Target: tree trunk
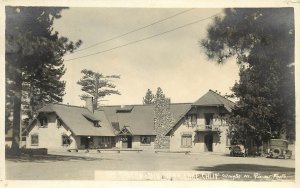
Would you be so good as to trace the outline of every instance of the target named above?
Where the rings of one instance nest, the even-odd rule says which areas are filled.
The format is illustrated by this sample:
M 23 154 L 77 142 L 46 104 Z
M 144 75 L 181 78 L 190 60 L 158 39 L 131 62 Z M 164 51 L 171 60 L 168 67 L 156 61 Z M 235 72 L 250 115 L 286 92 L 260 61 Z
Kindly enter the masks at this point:
M 22 72 L 19 70 L 17 70 L 16 73 L 15 78 L 16 76 L 16 83 L 15 81 L 16 86 L 14 95 L 13 100 L 14 101 L 13 108 L 13 134 L 11 150 L 11 154 L 16 155 L 20 154 L 20 144 L 21 138 L 20 140 L 21 134 L 21 105 L 22 87 Z

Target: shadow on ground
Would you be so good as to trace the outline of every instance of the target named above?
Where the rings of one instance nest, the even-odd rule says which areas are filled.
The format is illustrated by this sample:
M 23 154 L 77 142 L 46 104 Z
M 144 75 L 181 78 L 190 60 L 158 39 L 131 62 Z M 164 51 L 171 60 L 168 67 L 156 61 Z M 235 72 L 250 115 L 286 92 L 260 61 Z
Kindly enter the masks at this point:
M 43 163 L 48 162 L 67 161 L 99 161 L 104 159 L 95 158 L 91 157 L 71 156 L 57 155 L 51 155 L 47 154 L 49 155 L 32 155 L 34 156 L 25 155 L 15 156 L 7 155 L 6 158 L 7 161 L 18 162 L 34 162 Z
M 249 164 L 221 164 L 223 165 L 218 165 L 211 167 L 197 166 L 199 167 L 194 168 L 194 170 L 199 171 L 228 171 L 247 172 L 259 171 L 262 172 L 295 172 L 295 168 L 291 168 L 274 166 L 263 165 Z

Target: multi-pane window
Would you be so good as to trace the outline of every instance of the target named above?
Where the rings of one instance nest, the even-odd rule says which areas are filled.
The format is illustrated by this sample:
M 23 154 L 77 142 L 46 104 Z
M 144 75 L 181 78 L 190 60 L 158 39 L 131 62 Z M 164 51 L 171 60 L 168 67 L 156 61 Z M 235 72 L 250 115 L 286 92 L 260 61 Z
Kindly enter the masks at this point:
M 111 137 L 106 136 L 102 136 L 99 143 L 109 143 L 111 141 Z
M 66 135 L 62 135 L 62 145 L 66 146 L 70 145 L 71 141 L 71 139 Z
M 185 118 L 185 123 L 188 127 L 191 126 L 196 126 L 197 124 L 197 114 L 189 114 L 191 115 L 186 115 Z
M 192 134 L 183 134 L 181 137 L 181 147 L 191 147 L 192 145 Z
M 38 146 L 39 142 L 39 138 L 38 134 L 32 134 L 31 137 L 31 145 L 36 146 Z
M 140 136 L 140 140 L 141 144 L 151 144 L 151 136 Z

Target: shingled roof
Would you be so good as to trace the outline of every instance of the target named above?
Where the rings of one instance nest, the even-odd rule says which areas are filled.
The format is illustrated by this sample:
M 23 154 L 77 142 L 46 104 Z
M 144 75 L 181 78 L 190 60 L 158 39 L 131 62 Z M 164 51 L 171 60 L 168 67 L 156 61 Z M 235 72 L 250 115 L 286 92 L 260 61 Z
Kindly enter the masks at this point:
M 102 107 L 109 121 L 112 123 L 118 122 L 120 127 L 120 130 L 125 126 L 129 127 L 131 134 L 136 135 L 155 135 L 154 130 L 154 105 L 129 105 L 132 107 L 131 111 L 125 112 L 121 112 L 120 114 L 120 110 L 121 106 L 106 106 Z M 191 103 L 180 103 L 176 104 L 176 103 L 170 105 L 170 110 L 171 112 L 174 116 L 175 121 L 177 121 L 180 116 L 188 109 L 190 109 L 191 105 Z M 128 109 L 124 105 L 123 108 Z
M 209 90 L 209 91 L 195 102 L 191 105 L 194 106 L 224 106 L 224 107 L 227 111 L 231 112 L 235 104 L 233 102 L 217 93 L 211 90 Z
M 39 110 L 40 113 L 45 112 L 47 113 L 52 112 L 56 113 L 59 117 L 66 125 L 75 135 L 86 136 L 115 136 L 114 132 L 103 111 L 99 110 L 94 112 L 94 114 L 90 112 L 87 108 L 60 104 L 49 104 Z M 95 127 L 93 122 L 89 120 L 88 121 L 89 118 L 92 118 L 94 122 L 94 120 L 99 120 L 100 127 Z M 88 118 L 86 118 L 88 115 Z
M 56 113 L 66 125 L 75 135 L 86 136 L 115 136 L 118 132 L 113 129 L 112 125 L 119 125 L 119 130 L 126 126 L 130 129 L 131 134 L 136 135 L 155 135 L 154 128 L 154 105 L 135 105 L 123 106 L 119 105 L 111 106 L 104 106 L 96 110 L 92 114 L 87 108 L 60 104 L 49 104 L 38 111 L 46 113 L 52 112 Z M 175 120 L 175 124 L 188 113 L 192 106 L 224 106 L 224 108 L 230 112 L 234 106 L 233 102 L 213 91 L 209 90 L 206 94 L 193 103 L 174 103 L 170 105 L 170 110 L 173 115 Z M 99 121 L 100 127 L 95 127 L 93 121 Z

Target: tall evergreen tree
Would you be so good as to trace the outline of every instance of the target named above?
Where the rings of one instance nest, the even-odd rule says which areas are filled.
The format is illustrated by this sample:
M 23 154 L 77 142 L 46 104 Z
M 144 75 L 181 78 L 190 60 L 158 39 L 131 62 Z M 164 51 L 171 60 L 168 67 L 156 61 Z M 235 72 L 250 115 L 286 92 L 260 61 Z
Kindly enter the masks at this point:
M 154 104 L 155 95 L 154 95 L 150 89 L 148 89 L 145 95 L 145 97 L 143 97 L 143 104 Z
M 121 77 L 118 75 L 114 75 L 104 76 L 103 74 L 95 72 L 91 70 L 89 70 L 85 69 L 80 72 L 84 74 L 84 76 L 76 83 L 82 86 L 81 90 L 85 92 L 87 94 L 80 95 L 81 99 L 83 99 L 87 97 L 93 97 L 93 105 L 94 109 L 97 109 L 100 105 L 100 100 L 106 96 L 114 94 L 120 95 L 119 91 L 115 89 L 116 87 L 115 85 L 111 83 L 113 78 L 114 79 L 118 79 Z
M 34 97 L 39 97 L 41 101 L 60 101 L 63 94 L 64 86 L 64 82 L 59 81 L 65 70 L 62 64 L 63 60 L 62 58 L 65 53 L 71 52 L 81 44 L 80 39 L 77 43 L 69 42 L 67 38 L 58 36 L 58 32 L 53 32 L 53 21 L 61 17 L 60 13 L 63 8 L 29 7 L 8 7 L 5 8 L 6 14 L 5 42 L 6 48 L 5 54 L 6 68 L 6 81 L 7 89 L 6 91 L 7 99 L 12 99 L 5 102 L 8 106 L 12 104 L 8 101 L 13 101 L 13 138 L 11 150 L 15 155 L 19 152 L 20 136 L 21 108 L 22 96 L 30 96 L 29 102 Z M 33 107 L 33 104 L 24 102 L 24 106 L 29 106 Z
M 240 74 L 240 81 L 235 84 L 233 88 L 234 96 L 239 99 L 231 117 L 231 121 L 234 138 L 240 140 L 245 140 L 247 136 L 254 137 L 258 147 L 263 139 L 276 138 L 285 138 L 294 140 L 295 134 L 295 93 L 294 70 L 294 44 L 295 40 L 294 17 L 293 9 L 289 8 L 275 8 L 277 9 L 263 8 L 258 9 L 226 9 L 224 17 L 216 17 L 213 25 L 208 28 L 208 38 L 201 41 L 201 45 L 206 49 L 207 56 L 211 59 L 216 59 L 219 63 L 223 63 L 230 57 L 236 57 L 238 65 L 241 65 Z
M 66 71 L 62 60 L 57 61 L 53 61 L 52 63 L 42 64 L 31 69 L 30 74 L 23 75 L 23 80 L 22 91 L 23 97 L 22 103 L 23 107 L 23 113 L 27 115 L 27 117 L 24 121 L 28 123 L 32 119 L 38 108 L 39 108 L 46 104 L 53 103 L 62 102 L 62 98 L 65 93 L 65 81 L 62 81 L 61 78 Z

